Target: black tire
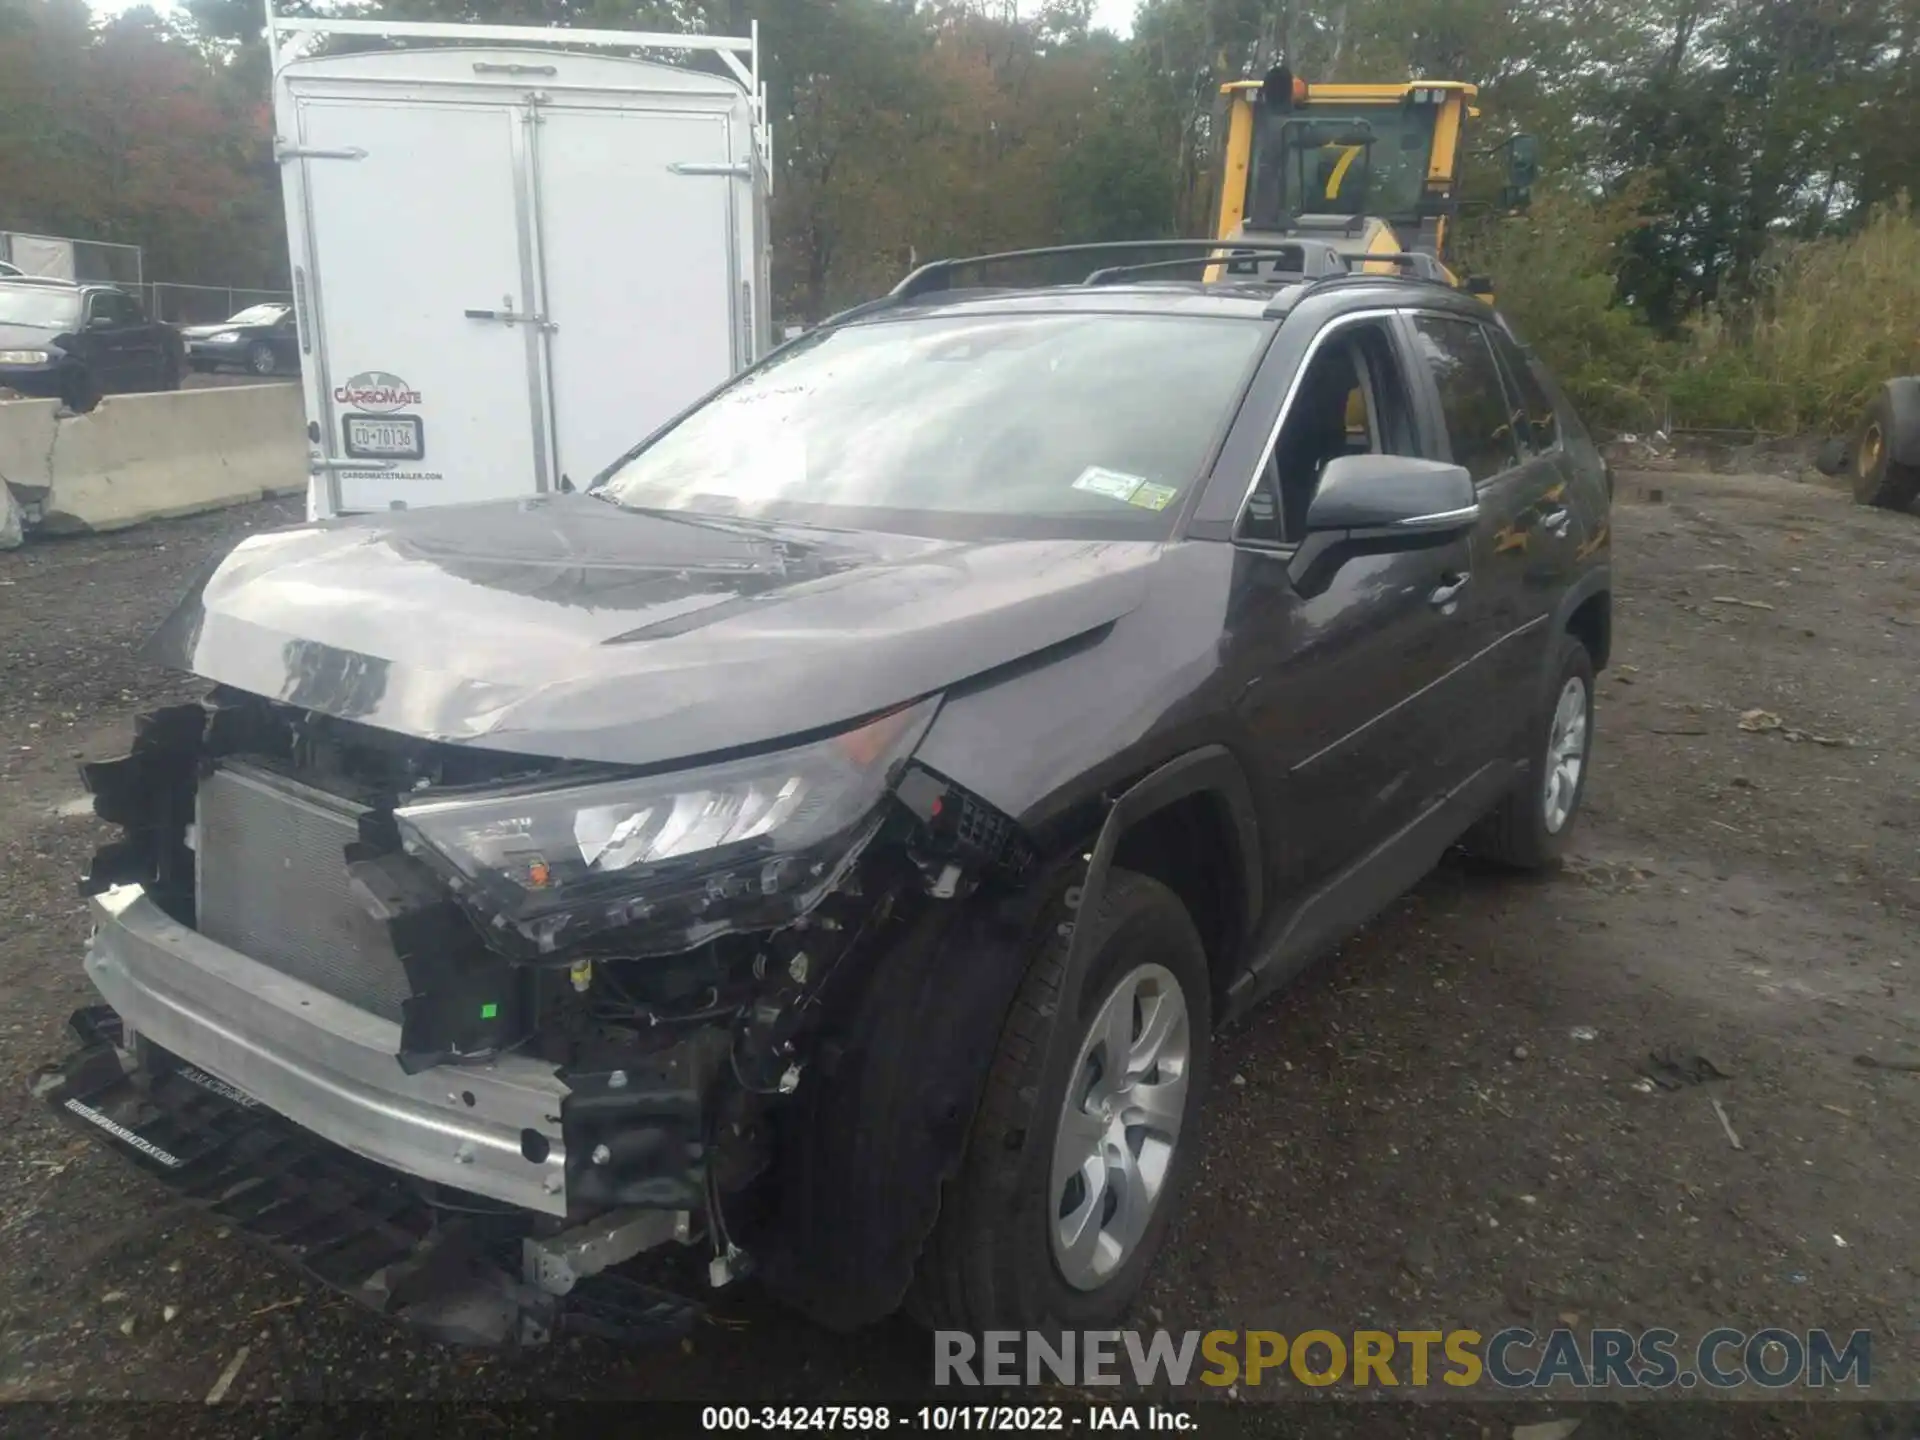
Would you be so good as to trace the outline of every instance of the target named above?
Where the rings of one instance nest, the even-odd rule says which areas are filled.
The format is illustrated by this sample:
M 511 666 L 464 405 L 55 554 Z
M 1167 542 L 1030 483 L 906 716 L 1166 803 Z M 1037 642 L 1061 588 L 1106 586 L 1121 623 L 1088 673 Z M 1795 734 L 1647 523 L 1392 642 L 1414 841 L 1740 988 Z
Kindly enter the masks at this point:
M 1186 908 L 1168 887 L 1149 877 L 1113 868 L 1097 909 L 1077 921 L 1089 931 L 1079 974 L 1069 968 L 1070 925 L 1037 937 L 1036 954 L 1007 1017 L 958 1175 L 945 1189 L 940 1217 L 922 1253 L 907 1308 L 915 1318 L 934 1329 L 1058 1331 L 1110 1327 L 1121 1318 L 1152 1265 L 1199 1153 L 1199 1120 L 1206 1098 L 1211 1034 L 1211 983 L 1205 950 Z M 1053 1152 L 1062 1112 L 1089 1027 L 1118 983 L 1146 962 L 1162 966 L 1175 978 L 1186 1003 L 1189 1045 L 1185 1107 L 1163 1188 L 1134 1251 L 1095 1289 L 1078 1289 L 1067 1282 L 1055 1260 L 1049 1233 Z
M 85 368 L 75 368 L 68 371 L 62 383 L 61 400 L 68 410 L 77 414 L 88 413 L 98 405 L 102 397 L 102 393 L 92 373 Z
M 1529 744 L 1529 767 L 1517 785 L 1469 833 L 1465 840 L 1470 851 L 1488 860 L 1522 870 L 1542 870 L 1559 862 L 1577 820 L 1591 768 L 1594 707 L 1594 670 L 1591 656 L 1585 645 L 1572 635 L 1562 634 L 1556 679 L 1541 703 Z M 1557 708 L 1564 689 L 1576 679 L 1584 688 L 1586 727 L 1577 780 L 1566 816 L 1557 830 L 1548 828 L 1545 788 Z
M 1896 443 L 1896 419 L 1891 397 L 1884 387 L 1868 406 L 1852 446 L 1854 495 L 1858 503 L 1879 508 L 1906 509 L 1920 494 L 1920 468 L 1894 461 L 1892 453 Z
M 276 373 L 278 367 L 276 354 L 270 344 L 262 341 L 255 341 L 248 349 L 246 359 L 247 368 L 250 373 L 259 376 L 270 376 Z
M 1842 437 L 1829 437 L 1817 447 L 1814 457 L 1815 468 L 1821 473 L 1830 477 L 1837 477 L 1850 474 L 1852 462 L 1848 439 Z

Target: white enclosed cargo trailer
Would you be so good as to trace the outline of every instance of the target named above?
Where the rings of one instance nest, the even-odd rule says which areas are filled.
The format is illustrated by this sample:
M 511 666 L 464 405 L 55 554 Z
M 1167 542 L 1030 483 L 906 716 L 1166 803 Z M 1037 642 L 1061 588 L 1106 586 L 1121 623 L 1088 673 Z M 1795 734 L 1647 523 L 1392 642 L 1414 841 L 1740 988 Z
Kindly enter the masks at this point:
M 316 516 L 517 496 L 586 482 L 653 428 L 771 348 L 767 132 L 756 35 L 749 38 L 275 17 L 269 7 L 276 151 L 282 170 L 310 445 L 309 513 Z M 724 75 L 572 47 L 708 52 L 724 63 Z M 323 35 L 377 36 L 420 44 L 339 54 L 294 53 Z

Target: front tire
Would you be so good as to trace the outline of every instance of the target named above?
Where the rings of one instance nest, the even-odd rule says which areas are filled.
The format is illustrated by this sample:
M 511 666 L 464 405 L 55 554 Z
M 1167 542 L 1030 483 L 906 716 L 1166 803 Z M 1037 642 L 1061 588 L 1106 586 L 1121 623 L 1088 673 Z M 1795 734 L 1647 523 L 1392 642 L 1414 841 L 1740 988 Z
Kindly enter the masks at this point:
M 1071 925 L 1043 936 L 1004 1026 L 960 1172 L 944 1193 L 942 1213 L 921 1257 L 908 1308 L 933 1328 L 1061 1331 L 1110 1327 L 1124 1314 L 1161 1248 L 1171 1216 L 1197 1158 L 1199 1117 L 1207 1089 L 1211 1033 L 1211 983 L 1205 950 L 1186 908 L 1170 889 L 1150 877 L 1114 868 L 1096 910 L 1076 920 L 1087 931 L 1078 967 L 1071 962 Z
M 1506 797 L 1467 834 L 1467 848 L 1484 858 L 1521 870 L 1541 870 L 1557 863 L 1564 852 L 1582 802 L 1589 773 L 1593 730 L 1593 662 L 1585 645 L 1574 636 L 1562 634 L 1557 678 L 1535 727 L 1528 772 Z
M 277 358 L 271 346 L 264 342 L 256 342 L 249 347 L 247 354 L 247 368 L 254 375 L 264 377 L 272 376 L 277 370 Z

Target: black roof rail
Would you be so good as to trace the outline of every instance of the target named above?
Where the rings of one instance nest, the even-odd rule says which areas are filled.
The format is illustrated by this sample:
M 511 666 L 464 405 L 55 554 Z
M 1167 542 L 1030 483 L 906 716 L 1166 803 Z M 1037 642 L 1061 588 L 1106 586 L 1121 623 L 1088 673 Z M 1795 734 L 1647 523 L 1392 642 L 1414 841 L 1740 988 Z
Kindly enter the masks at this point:
M 1270 249 L 1264 242 L 1250 247 L 1237 242 L 1217 242 L 1214 252 L 1174 259 L 1106 267 L 1090 272 L 1081 283 L 1088 286 L 1098 285 L 1144 272 L 1224 266 L 1229 274 L 1253 276 L 1278 282 L 1313 281 L 1349 273 L 1349 258 L 1322 242 L 1288 242 L 1275 242 L 1278 248 Z M 1250 273 L 1243 265 L 1248 261 L 1258 261 L 1270 254 L 1274 257 L 1271 268 L 1262 273 L 1256 264 Z
M 1271 241 L 1224 241 L 1216 239 L 1163 239 L 1101 242 L 1051 246 L 934 260 L 915 269 L 890 291 L 890 298 L 898 302 L 954 287 L 951 280 L 957 270 L 1049 257 L 1100 254 L 1122 254 L 1187 249 L 1199 252 L 1193 263 L 1223 263 L 1235 258 L 1293 254 L 1301 257 L 1303 266 L 1310 274 L 1339 273 L 1331 268 L 1330 256 L 1344 269 L 1345 263 L 1333 246 L 1325 242 L 1295 239 Z
M 1385 252 L 1350 256 L 1353 265 L 1357 267 L 1374 262 L 1379 262 L 1400 265 L 1411 271 L 1417 278 L 1437 281 L 1444 284 L 1451 284 L 1448 275 L 1435 256 L 1420 252 Z

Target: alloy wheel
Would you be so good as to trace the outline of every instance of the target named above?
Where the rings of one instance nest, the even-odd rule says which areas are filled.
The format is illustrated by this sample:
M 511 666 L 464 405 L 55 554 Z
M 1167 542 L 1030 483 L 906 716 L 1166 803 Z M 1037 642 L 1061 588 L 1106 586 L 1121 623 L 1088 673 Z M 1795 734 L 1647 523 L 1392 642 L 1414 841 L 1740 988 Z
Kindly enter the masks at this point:
M 1060 1114 L 1051 1169 L 1049 1229 L 1053 1256 L 1063 1278 L 1077 1290 L 1090 1291 L 1102 1287 L 1136 1251 L 1164 1192 L 1185 1117 L 1192 1046 L 1191 1024 L 1184 992 L 1170 969 L 1147 963 L 1128 972 L 1111 988 L 1082 1040 Z

